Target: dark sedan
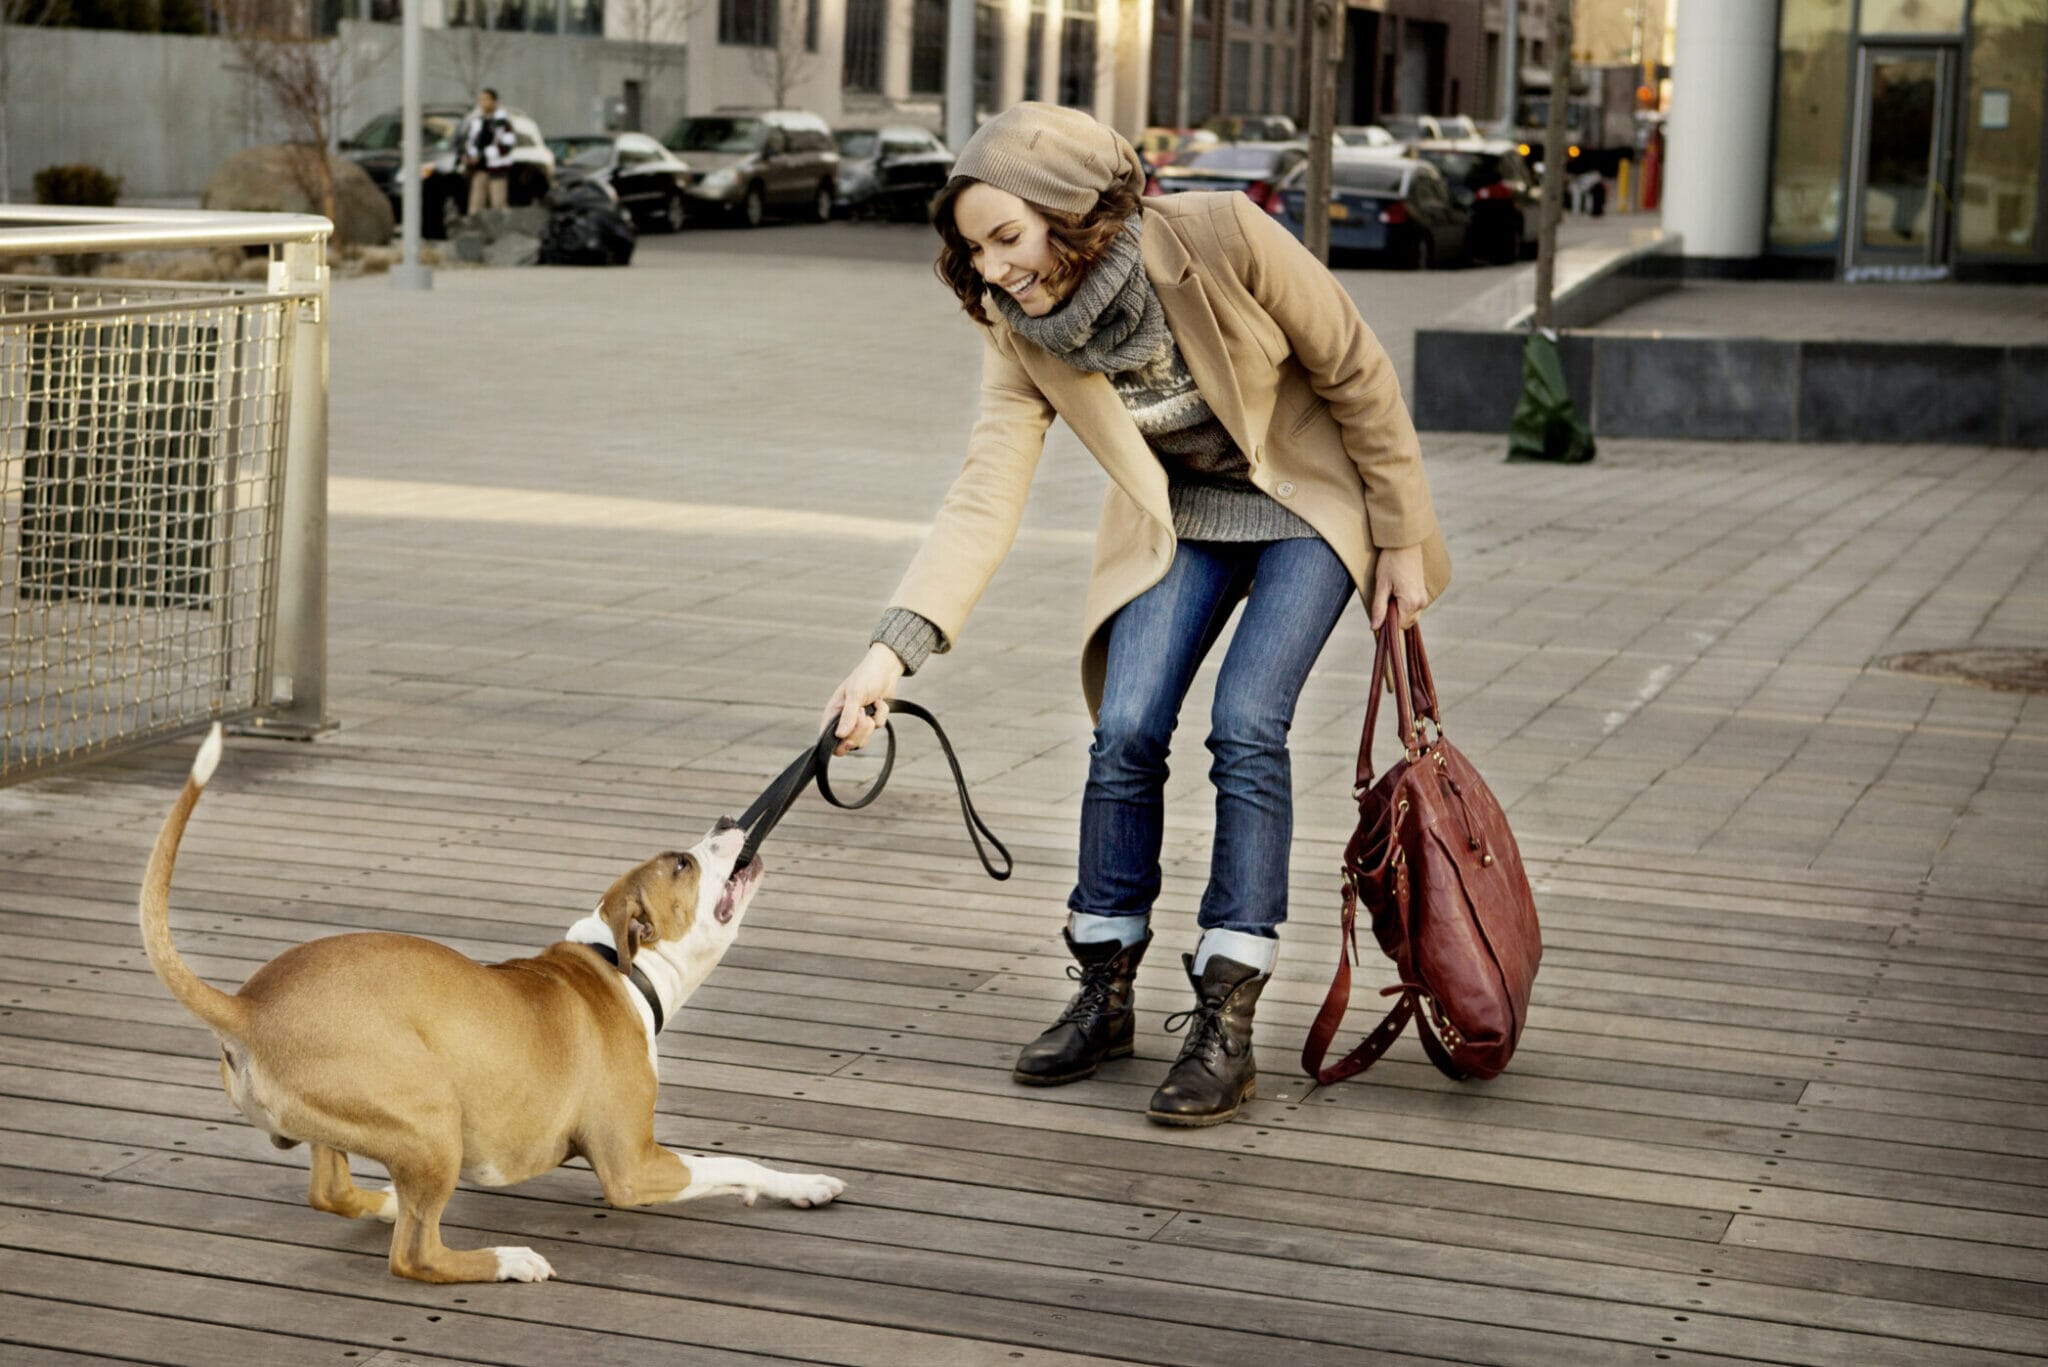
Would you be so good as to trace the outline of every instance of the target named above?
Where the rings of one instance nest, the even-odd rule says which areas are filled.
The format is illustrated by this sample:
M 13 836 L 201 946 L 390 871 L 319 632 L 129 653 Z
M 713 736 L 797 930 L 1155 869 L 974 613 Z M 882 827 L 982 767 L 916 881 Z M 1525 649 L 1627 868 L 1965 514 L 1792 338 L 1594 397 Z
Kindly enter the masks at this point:
M 1425 161 L 1340 153 L 1333 155 L 1331 196 L 1327 207 L 1332 252 L 1366 253 L 1408 269 L 1426 269 L 1434 264 L 1457 260 L 1466 254 L 1471 211 L 1455 202 L 1440 171 Z M 1270 211 L 1299 239 L 1305 233 L 1305 166 L 1279 187 Z
M 1433 164 L 1445 177 L 1454 199 L 1471 209 L 1470 248 L 1475 259 L 1498 264 L 1511 263 L 1535 253 L 1539 218 L 1539 188 L 1533 173 L 1514 142 L 1494 140 L 1460 142 L 1423 141 L 1414 146 L 1414 156 Z
M 1268 208 L 1280 182 L 1306 160 L 1307 149 L 1299 142 L 1245 142 L 1219 146 L 1197 153 L 1186 160 L 1157 169 L 1154 178 L 1162 194 L 1196 190 L 1243 190 L 1260 208 Z
M 955 155 L 931 131 L 910 124 L 872 129 L 838 129 L 835 135 L 840 156 L 836 174 L 835 212 L 850 217 L 882 217 L 926 221 L 930 204 L 950 177 Z
M 560 181 L 591 180 L 610 187 L 622 210 L 642 226 L 680 232 L 687 218 L 683 188 L 688 184 L 689 167 L 653 138 L 642 133 L 624 132 L 553 138 L 548 142 L 556 157 Z

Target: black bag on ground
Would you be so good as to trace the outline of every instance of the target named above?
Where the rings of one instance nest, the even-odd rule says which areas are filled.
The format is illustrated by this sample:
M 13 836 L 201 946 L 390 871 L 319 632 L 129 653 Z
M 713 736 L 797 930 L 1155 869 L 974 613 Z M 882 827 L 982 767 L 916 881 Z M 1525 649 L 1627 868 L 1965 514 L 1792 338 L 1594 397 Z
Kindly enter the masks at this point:
M 1577 411 L 1569 392 L 1554 333 L 1532 328 L 1524 347 L 1521 395 L 1510 421 L 1508 461 L 1543 460 L 1570 463 L 1589 462 L 1595 458 L 1595 442 L 1592 430 Z
M 579 181 L 551 188 L 544 201 L 550 216 L 540 244 L 539 263 L 546 265 L 624 265 L 630 262 L 638 237 L 630 221 L 607 190 L 595 182 Z

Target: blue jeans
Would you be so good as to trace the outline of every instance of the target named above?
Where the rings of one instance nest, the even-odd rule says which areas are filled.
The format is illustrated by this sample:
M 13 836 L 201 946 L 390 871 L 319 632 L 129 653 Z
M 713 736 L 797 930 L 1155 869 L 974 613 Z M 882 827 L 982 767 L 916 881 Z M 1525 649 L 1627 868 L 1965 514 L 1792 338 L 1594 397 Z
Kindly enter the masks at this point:
M 1082 808 L 1078 882 L 1069 900 L 1069 910 L 1107 916 L 1148 916 L 1160 889 L 1163 804 L 1169 746 L 1183 701 L 1201 661 L 1221 634 L 1236 596 L 1249 585 L 1242 616 L 1217 678 L 1208 742 L 1217 810 L 1210 875 L 1200 906 L 1199 925 L 1271 935 L 1286 916 L 1292 817 L 1288 733 L 1301 687 L 1356 587 L 1342 561 L 1319 537 L 1266 542 L 1181 542 L 1165 579 L 1119 611 L 1110 626 L 1106 677 Z

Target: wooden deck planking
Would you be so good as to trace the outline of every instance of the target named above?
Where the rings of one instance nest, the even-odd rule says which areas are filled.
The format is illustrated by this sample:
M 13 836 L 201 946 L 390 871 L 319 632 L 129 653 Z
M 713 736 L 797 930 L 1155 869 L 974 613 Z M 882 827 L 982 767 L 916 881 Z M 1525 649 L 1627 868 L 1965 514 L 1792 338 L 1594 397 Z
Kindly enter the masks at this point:
M 503 1362 L 544 1360 L 570 1298 L 638 1352 L 688 1345 L 691 1361 L 1274 1361 L 2000 1363 L 2048 1354 L 2048 1181 L 2048 947 L 2032 906 L 1910 897 L 1731 870 L 1536 861 L 1548 942 L 1535 1019 L 1511 1074 L 1482 1087 L 1444 1082 L 1408 1043 L 1364 1081 L 1320 1090 L 1293 1073 L 1290 1051 L 1321 998 L 1335 946 L 1327 884 L 1343 832 L 1302 831 L 1287 953 L 1261 1011 L 1262 1096 L 1238 1125 L 1209 1132 L 1156 1131 L 1135 1115 L 1175 1044 L 1148 1018 L 1186 992 L 1170 952 L 1145 966 L 1139 1057 L 1058 1093 L 1020 1092 L 1006 1076 L 1015 1047 L 1070 990 L 1051 928 L 1070 860 L 1071 820 L 1037 803 L 985 804 L 1020 860 L 1018 879 L 996 886 L 974 871 L 949 793 L 904 784 L 877 820 L 799 809 L 770 848 L 773 875 L 734 951 L 663 1042 L 662 1139 L 846 1172 L 847 1203 L 823 1213 L 690 1207 L 598 1217 L 594 1179 L 571 1168 L 511 1192 L 460 1192 L 448 1220 L 537 1243 L 565 1277 L 555 1288 L 483 1288 L 476 1332 L 374 1349 Z M 220 1095 L 210 1037 L 161 992 L 133 935 L 135 877 L 184 762 L 169 746 L 82 780 L 93 801 L 10 811 L 0 861 L 0 1285 L 25 1303 L 0 1338 L 60 1354 L 94 1351 L 79 1326 L 188 1362 L 233 1326 L 289 1325 L 275 1361 L 373 1351 L 359 1330 L 444 1294 L 383 1275 L 384 1228 L 342 1223 L 304 1207 L 304 1159 L 257 1142 Z M 574 918 L 616 872 L 758 790 L 755 776 L 629 769 L 422 749 L 285 751 L 238 744 L 186 839 L 172 905 L 179 945 L 203 976 L 229 987 L 289 943 L 350 928 L 424 932 L 487 959 L 531 952 Z M 1199 887 L 1200 839 L 1171 830 L 1166 901 L 1186 904 Z M 59 1277 L 61 1268 L 104 1264 L 109 1242 L 125 1249 L 109 1277 Z M 228 1310 L 184 1314 L 225 1278 Z M 261 1279 L 281 1255 L 293 1272 L 287 1293 Z M 1364 1030 L 1377 1001 L 1361 986 L 1351 1023 Z M 160 1345 L 121 1326 L 170 1320 Z

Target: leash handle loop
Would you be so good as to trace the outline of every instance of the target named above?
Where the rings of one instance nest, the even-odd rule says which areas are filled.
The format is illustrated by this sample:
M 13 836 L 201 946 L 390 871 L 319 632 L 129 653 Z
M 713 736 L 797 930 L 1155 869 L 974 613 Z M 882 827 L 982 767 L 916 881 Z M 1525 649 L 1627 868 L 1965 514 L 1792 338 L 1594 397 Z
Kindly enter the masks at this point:
M 871 804 L 881 793 L 891 775 L 896 755 L 896 738 L 892 721 L 883 725 L 887 746 L 880 772 L 858 798 L 844 801 L 830 786 L 829 769 L 838 740 L 829 723 L 812 748 L 797 757 L 739 819 L 739 825 L 749 833 L 738 861 L 742 868 L 753 859 L 762 843 L 813 781 L 827 804 L 843 810 L 858 810 Z M 991 878 L 1006 881 L 1014 871 L 1014 859 L 973 807 L 963 770 L 948 736 L 932 713 L 914 702 L 892 701 L 891 713 L 918 717 L 935 732 L 954 778 L 964 820 L 979 859 Z M 1004 862 L 999 870 L 988 854 L 991 846 Z

